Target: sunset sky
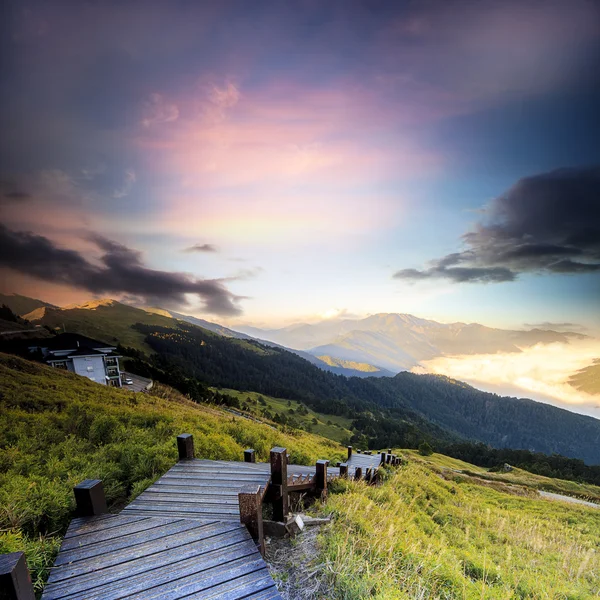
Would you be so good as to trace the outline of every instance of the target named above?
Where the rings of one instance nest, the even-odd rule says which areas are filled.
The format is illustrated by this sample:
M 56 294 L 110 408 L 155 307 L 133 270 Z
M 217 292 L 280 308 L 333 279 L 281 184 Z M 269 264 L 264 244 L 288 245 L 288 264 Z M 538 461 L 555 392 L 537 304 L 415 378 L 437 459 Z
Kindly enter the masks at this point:
M 108 296 L 140 304 L 163 306 L 228 324 L 279 325 L 298 320 L 382 312 L 407 312 L 442 321 L 478 321 L 492 326 L 517 327 L 551 324 L 600 330 L 600 4 L 591 1 L 365 2 L 332 2 L 8 2 L 2 17 L 0 103 L 0 291 L 21 293 L 61 304 Z

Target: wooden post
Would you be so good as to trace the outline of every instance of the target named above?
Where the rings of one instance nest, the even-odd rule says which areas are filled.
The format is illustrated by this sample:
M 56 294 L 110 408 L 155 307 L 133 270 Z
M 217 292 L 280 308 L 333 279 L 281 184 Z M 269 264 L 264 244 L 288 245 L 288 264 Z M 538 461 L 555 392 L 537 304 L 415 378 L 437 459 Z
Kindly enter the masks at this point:
M 194 447 L 193 436 L 190 434 L 182 434 L 177 437 L 177 445 L 179 457 L 179 461 L 180 460 L 194 459 Z
M 372 467 L 368 467 L 366 470 L 365 480 L 369 483 L 373 482 L 372 481 L 373 475 L 373 471 Z
M 255 451 L 254 449 L 246 449 L 244 452 L 244 462 L 250 463 L 254 463 L 256 462 Z
M 108 511 L 102 481 L 98 480 L 85 480 L 73 488 L 74 492 L 77 510 L 77 516 L 81 517 L 90 516 L 94 516 L 106 513 Z
M 396 455 L 393 455 L 393 466 L 397 466 L 398 464 L 398 459 Z
M 392 455 L 391 454 L 387 454 L 386 459 L 386 463 L 389 464 L 390 464 Z
M 243 487 L 241 492 L 239 492 L 238 497 L 240 516 L 241 523 L 245 525 L 255 541 L 263 557 L 265 552 L 262 513 L 262 500 L 260 492 L 260 486 L 247 485 Z
M 356 467 L 355 472 L 355 480 L 361 480 L 362 476 L 362 468 L 360 467 Z
M 392 448 L 389 448 L 388 450 L 388 454 L 390 454 L 391 456 L 392 452 Z
M 381 457 L 380 464 L 382 464 L 382 465 L 386 463 L 386 455 L 385 451 L 382 451 L 380 455 Z
M 287 452 L 285 448 L 275 447 L 270 451 L 271 483 L 274 491 L 273 496 L 273 518 L 275 521 L 284 522 L 289 510 L 287 484 Z
M 0 555 L 0 598 L 3 600 L 35 600 L 35 595 L 29 572 L 23 551 L 14 553 L 4 554 Z
M 352 446 L 348 446 L 347 449 L 348 453 L 347 455 L 347 459 L 350 460 L 352 456 L 352 452 L 353 450 Z
M 342 463 L 339 465 L 340 471 L 340 477 L 343 478 L 347 478 L 348 474 L 348 464 L 346 463 Z
M 316 463 L 316 469 L 315 482 L 317 491 L 323 494 L 327 494 L 327 469 L 329 462 L 328 460 L 318 460 Z
M 357 449 L 357 454 L 361 454 L 361 450 L 359 449 Z

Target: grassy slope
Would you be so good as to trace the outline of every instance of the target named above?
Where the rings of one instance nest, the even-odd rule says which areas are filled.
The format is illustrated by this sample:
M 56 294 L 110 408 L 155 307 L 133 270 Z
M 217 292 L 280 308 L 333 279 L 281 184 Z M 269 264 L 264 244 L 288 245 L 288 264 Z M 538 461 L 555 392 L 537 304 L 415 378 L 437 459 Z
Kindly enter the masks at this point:
M 381 487 L 375 488 L 353 483 L 339 482 L 333 487 L 348 493 L 332 493 L 323 510 L 335 513 L 337 519 L 323 534 L 320 561 L 326 560 L 334 579 L 339 598 L 568 598 L 572 600 L 592 597 L 600 588 L 597 548 L 600 544 L 600 519 L 597 510 L 504 493 L 457 474 L 457 481 L 440 478 L 442 468 L 484 473 L 483 469 L 439 455 L 424 459 L 409 452 L 410 462 Z M 282 445 L 290 449 L 293 462 L 311 463 L 318 458 L 341 459 L 343 450 L 335 443 L 311 434 L 289 435 L 207 406 L 196 405 L 170 389 L 158 385 L 155 396 L 105 388 L 79 377 L 0 353 L 0 553 L 25 549 L 39 588 L 73 509 L 72 486 L 84 478 L 103 478 L 111 507 L 115 510 L 138 493 L 176 461 L 174 435 L 183 431 L 194 433 L 199 457 L 240 459 L 243 448 L 254 447 L 264 461 L 271 446 Z
M 380 487 L 368 487 L 361 483 L 336 482 L 323 510 L 335 516 L 334 522 L 322 533 L 320 562 L 325 562 L 333 578 L 338 598 L 346 600 L 369 598 L 383 600 L 428 598 L 477 599 L 511 599 L 516 598 L 576 600 L 596 597 L 600 592 L 600 512 L 596 509 L 533 498 L 530 494 L 520 495 L 481 485 L 469 478 L 446 479 L 440 475 L 440 462 L 447 468 L 467 468 L 476 472 L 477 467 L 451 459 L 435 457 L 431 460 L 411 460 Z
M 166 471 L 176 460 L 175 435 L 184 432 L 193 433 L 198 457 L 241 460 L 244 448 L 254 447 L 260 460 L 267 460 L 270 447 L 287 446 L 293 462 L 310 464 L 323 457 L 336 461 L 343 457 L 343 452 L 337 443 L 308 433 L 286 434 L 264 425 L 237 418 L 218 409 L 192 403 L 170 388 L 158 385 L 153 395 L 139 394 L 100 386 L 84 378 L 0 353 L 0 553 L 25 549 L 39 589 L 43 581 L 74 507 L 72 487 L 85 478 L 103 479 L 111 510 L 117 509 Z
M 575 497 L 600 503 L 600 486 L 538 475 L 515 467 L 510 472 L 492 472 L 485 468 L 473 465 L 469 463 L 440 454 L 435 454 L 425 459 L 413 450 L 405 450 L 401 452 L 408 458 L 420 462 L 425 460 L 429 464 L 445 470 L 461 471 L 468 475 L 474 475 L 485 480 L 501 482 L 506 484 L 523 486 L 530 489 L 547 491 Z
M 131 328 L 133 324 L 140 322 L 152 325 L 170 327 L 176 326 L 176 321 L 172 318 L 131 307 L 116 302 L 109 306 L 100 305 L 93 309 L 79 308 L 64 309 L 48 308 L 39 323 L 62 330 L 64 325 L 66 332 L 76 332 L 98 340 L 113 343 L 118 343 L 151 353 L 151 349 L 144 343 L 145 335 Z
M 347 417 L 319 413 L 309 409 L 307 415 L 297 415 L 298 408 L 302 405 L 299 401 L 276 398 L 254 392 L 242 392 L 230 389 L 220 389 L 219 391 L 239 399 L 242 404 L 248 405 L 247 412 L 260 417 L 265 409 L 272 414 L 277 413 L 289 416 L 290 408 L 294 410 L 293 418 L 303 426 L 310 426 L 313 433 L 338 442 L 349 439 L 352 435 L 351 426 L 353 421 Z M 259 396 L 264 399 L 266 406 L 258 402 Z M 313 419 L 317 419 L 317 424 L 313 424 Z

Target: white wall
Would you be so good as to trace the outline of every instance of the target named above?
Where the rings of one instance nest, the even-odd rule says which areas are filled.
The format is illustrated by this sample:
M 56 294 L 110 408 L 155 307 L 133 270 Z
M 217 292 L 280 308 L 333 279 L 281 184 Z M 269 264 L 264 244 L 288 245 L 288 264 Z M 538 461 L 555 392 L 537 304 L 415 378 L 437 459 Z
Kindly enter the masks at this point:
M 106 385 L 104 361 L 104 357 L 100 355 L 95 356 L 85 357 L 73 357 L 74 370 L 76 374 L 87 377 L 92 380 L 104 385 Z

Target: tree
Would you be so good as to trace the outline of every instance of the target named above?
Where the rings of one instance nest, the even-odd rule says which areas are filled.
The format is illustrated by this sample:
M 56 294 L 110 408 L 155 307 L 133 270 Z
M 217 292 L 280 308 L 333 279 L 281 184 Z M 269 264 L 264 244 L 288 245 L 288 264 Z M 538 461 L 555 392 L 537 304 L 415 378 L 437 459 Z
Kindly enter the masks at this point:
M 424 441 L 419 444 L 418 450 L 421 455 L 425 456 L 429 456 L 433 454 L 433 450 L 431 446 L 427 441 Z

